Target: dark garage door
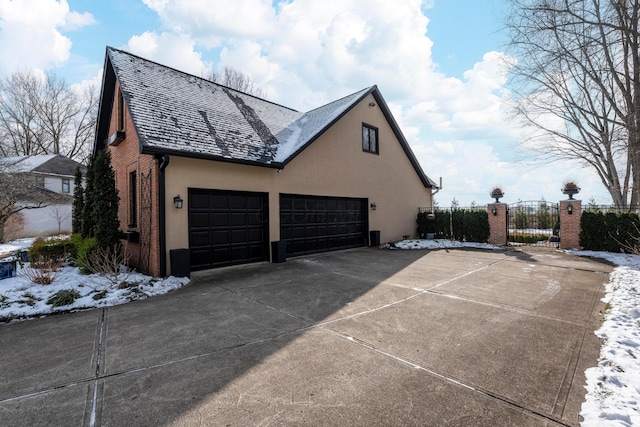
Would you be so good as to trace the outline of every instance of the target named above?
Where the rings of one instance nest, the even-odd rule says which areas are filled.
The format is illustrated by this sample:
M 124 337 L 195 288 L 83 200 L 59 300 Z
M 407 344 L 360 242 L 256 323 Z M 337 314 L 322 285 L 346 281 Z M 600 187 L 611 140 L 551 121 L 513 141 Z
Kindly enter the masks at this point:
M 231 191 L 196 189 L 189 189 L 189 241 L 191 264 L 191 269 L 194 270 L 268 260 L 268 197 L 266 193 L 237 192 Z
M 310 196 L 280 194 L 280 224 L 281 240 L 287 241 L 287 255 L 291 256 L 308 254 L 363 246 L 366 244 L 367 220 L 367 199 Z

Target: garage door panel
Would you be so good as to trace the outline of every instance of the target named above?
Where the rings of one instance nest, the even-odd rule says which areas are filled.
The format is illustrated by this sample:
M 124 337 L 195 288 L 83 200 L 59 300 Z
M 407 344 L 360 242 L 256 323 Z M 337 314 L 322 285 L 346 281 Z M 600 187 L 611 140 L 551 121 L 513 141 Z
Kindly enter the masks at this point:
M 230 241 L 229 233 L 228 230 L 222 230 L 220 231 L 212 231 L 210 234 L 210 245 L 228 244 Z
M 204 194 L 196 193 L 192 193 L 189 198 L 190 207 L 193 209 L 209 209 L 209 199 L 208 195 Z
M 246 209 L 247 207 L 247 197 L 242 195 L 230 195 L 229 198 L 229 204 L 231 209 Z
M 247 225 L 252 226 L 256 226 L 261 227 L 263 223 L 262 212 L 253 212 L 253 211 L 247 213 Z
M 209 262 L 210 254 L 208 249 L 191 249 L 191 260 L 192 266 L 196 266 L 207 265 Z
M 230 235 L 231 233 L 231 243 L 233 244 L 247 242 L 247 234 L 246 229 L 234 230 L 232 229 Z
M 268 195 L 264 193 L 257 193 L 200 189 L 189 189 L 189 245 L 191 252 L 191 269 L 200 269 L 259 261 L 268 259 Z
M 260 229 L 249 229 L 248 232 L 247 240 L 248 242 L 253 244 L 258 243 L 262 244 L 263 235 L 263 231 Z
M 209 230 L 204 230 L 206 231 L 193 231 L 191 234 L 191 246 L 194 247 L 198 247 L 205 246 L 209 245 L 210 235 Z
M 228 209 L 229 205 L 228 196 L 225 194 L 212 194 L 208 193 L 207 196 L 211 198 L 210 199 L 211 209 L 221 209 L 225 210 Z
M 362 246 L 366 243 L 365 236 L 368 227 L 366 223 L 366 209 L 367 203 L 366 199 L 353 199 L 319 196 L 306 196 L 281 194 L 280 200 L 281 240 L 287 241 L 287 255 L 300 255 L 339 249 Z
M 229 225 L 229 219 L 228 212 L 211 212 L 209 216 L 210 216 L 212 226 L 223 226 L 225 227 Z

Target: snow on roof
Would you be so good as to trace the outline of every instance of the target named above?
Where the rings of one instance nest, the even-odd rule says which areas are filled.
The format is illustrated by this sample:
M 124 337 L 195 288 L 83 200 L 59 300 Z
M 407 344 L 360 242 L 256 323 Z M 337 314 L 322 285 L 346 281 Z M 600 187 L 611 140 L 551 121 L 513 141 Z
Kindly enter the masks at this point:
M 8 168 L 10 172 L 18 173 L 19 172 L 29 172 L 33 171 L 39 167 L 57 156 L 56 154 L 52 154 L 48 155 L 17 156 L 7 157 L 0 159 L 0 163 L 4 166 Z
M 116 49 L 108 48 L 107 53 L 121 87 L 125 101 L 133 120 L 144 152 L 181 152 L 188 155 L 211 157 L 267 165 L 284 163 L 315 138 L 373 88 L 367 88 L 307 113 L 302 113 L 288 108 L 173 69 Z

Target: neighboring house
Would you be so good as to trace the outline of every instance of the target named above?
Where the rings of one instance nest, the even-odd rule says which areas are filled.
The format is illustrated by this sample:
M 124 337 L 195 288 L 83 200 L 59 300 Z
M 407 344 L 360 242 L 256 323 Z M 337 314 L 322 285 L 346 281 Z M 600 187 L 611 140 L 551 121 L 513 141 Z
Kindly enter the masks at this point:
M 430 206 L 435 183 L 425 175 L 376 86 L 370 87 L 305 113 L 275 104 L 112 48 L 107 48 L 105 61 L 94 153 L 106 147 L 110 149 L 121 203 L 119 213 L 122 231 L 129 232 L 130 240 L 127 249 L 134 265 L 157 276 L 172 273 L 171 261 L 189 253 L 189 270 L 276 259 L 286 244 L 286 256 L 292 256 L 364 246 L 370 243 L 370 231 L 379 231 L 381 244 L 415 234 L 417 207 Z
M 56 234 L 60 232 L 71 233 L 71 212 L 75 185 L 74 178 L 76 168 L 80 167 L 84 177 L 86 167 L 71 159 L 60 155 L 53 154 L 49 155 L 16 156 L 0 158 L 1 171 L 18 174 L 24 174 L 34 187 L 60 194 L 56 197 L 60 202 L 36 209 L 25 209 L 9 218 L 7 228 L 11 228 L 8 233 L 12 238 L 27 237 Z M 20 204 L 27 205 L 33 202 L 29 198 L 29 193 L 20 199 Z

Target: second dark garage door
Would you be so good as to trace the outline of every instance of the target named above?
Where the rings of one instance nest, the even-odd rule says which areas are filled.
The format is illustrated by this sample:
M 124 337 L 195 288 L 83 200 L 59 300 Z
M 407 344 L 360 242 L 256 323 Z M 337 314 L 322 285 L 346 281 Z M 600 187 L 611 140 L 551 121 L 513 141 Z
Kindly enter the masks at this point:
M 367 199 L 280 194 L 280 226 L 281 240 L 287 241 L 287 256 L 293 256 L 366 246 L 367 220 Z
M 223 266 L 268 260 L 268 197 L 266 193 L 241 192 L 231 191 L 199 189 L 189 189 L 189 243 L 191 263 L 191 269 L 195 270 Z

